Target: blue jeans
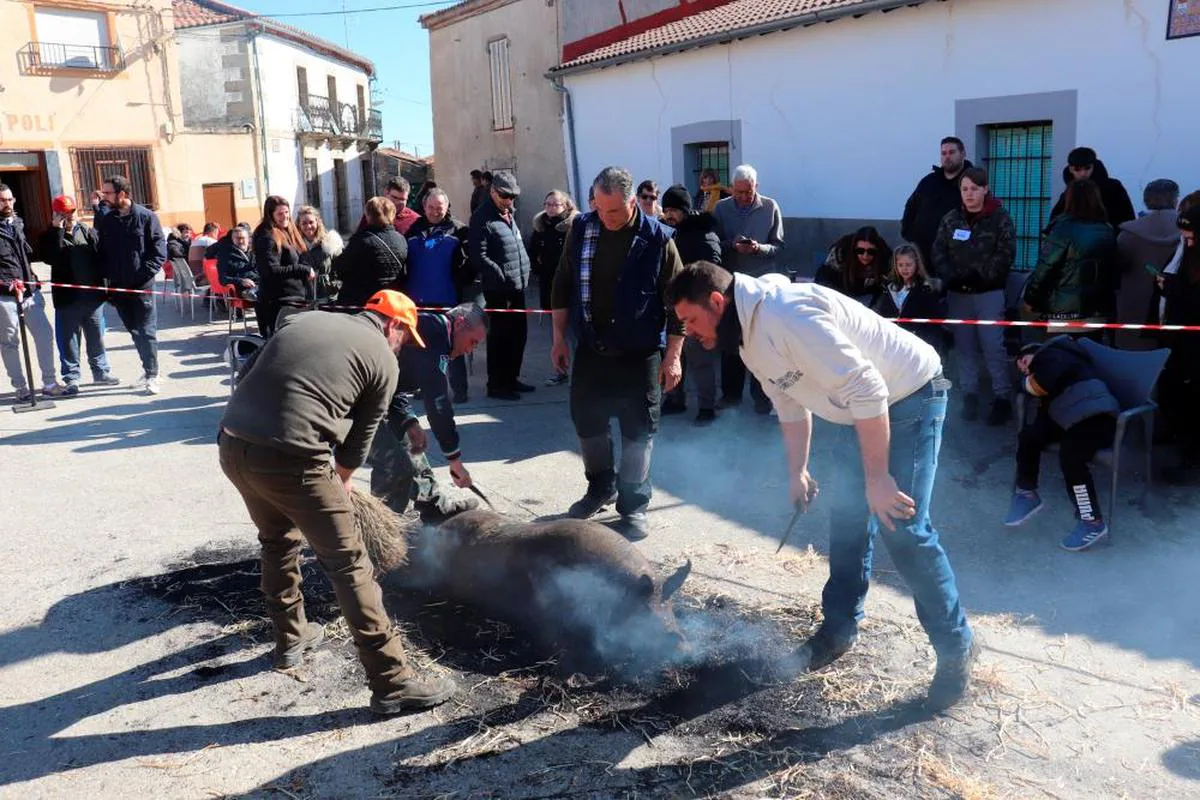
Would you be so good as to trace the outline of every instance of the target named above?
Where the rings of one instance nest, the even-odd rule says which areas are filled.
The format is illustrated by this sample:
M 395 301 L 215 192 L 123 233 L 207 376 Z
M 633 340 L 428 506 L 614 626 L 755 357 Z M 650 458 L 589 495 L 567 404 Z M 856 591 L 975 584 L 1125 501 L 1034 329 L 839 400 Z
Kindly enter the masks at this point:
M 105 329 L 103 315 L 104 295 L 99 292 L 87 292 L 69 302 L 56 307 L 55 331 L 60 360 L 60 369 L 64 382 L 75 383 L 80 382 L 80 331 L 85 339 L 89 365 L 93 379 L 99 379 L 108 375 L 110 368 L 103 339 Z
M 864 521 L 865 479 L 859 454 L 849 452 L 851 445 L 858 450 L 856 431 L 851 427 L 838 427 L 838 456 L 834 463 L 838 496 L 831 514 L 830 576 L 823 592 L 824 627 L 836 637 L 849 637 L 857 631 L 870 581 L 874 539 L 880 535 L 897 570 L 911 589 L 919 619 L 939 657 L 954 658 L 963 656 L 970 647 L 972 633 L 960 604 L 956 580 L 931 519 L 930 509 L 948 400 L 948 390 L 934 391 L 932 382 L 888 409 L 891 431 L 889 466 L 898 487 L 916 502 L 916 515 L 906 523 L 896 522 L 896 531 L 887 531 L 873 515 Z
M 123 293 L 112 293 L 107 300 L 115 309 L 123 325 L 129 333 L 139 356 L 145 377 L 157 377 L 158 373 L 156 305 L 153 296 Z

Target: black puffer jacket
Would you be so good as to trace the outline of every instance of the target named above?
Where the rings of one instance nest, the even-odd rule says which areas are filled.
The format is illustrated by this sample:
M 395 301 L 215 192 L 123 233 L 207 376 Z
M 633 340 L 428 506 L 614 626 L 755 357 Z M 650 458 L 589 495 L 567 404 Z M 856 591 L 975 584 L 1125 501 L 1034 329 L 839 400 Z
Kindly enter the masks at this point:
M 561 258 L 562 251 L 574 212 L 556 217 L 550 217 L 543 211 L 534 216 L 532 225 L 533 229 L 528 248 L 532 271 L 543 281 L 551 281 Z
M 247 279 L 257 283 L 261 282 L 252 252 L 244 251 L 235 246 L 231 246 L 218 261 L 218 272 L 222 285 L 240 285 L 241 281 Z
M 511 221 L 506 221 L 494 203 L 489 199 L 473 212 L 469 227 L 468 254 L 480 278 L 484 292 L 524 291 L 529 284 L 531 265 L 529 257 L 514 217 L 510 215 Z
M 352 235 L 344 251 L 333 262 L 334 275 L 343 282 L 338 297 L 339 304 L 351 306 L 363 306 L 372 295 L 383 289 L 395 289 L 403 292 L 407 277 L 407 242 L 391 225 L 385 226 L 373 226 L 360 230 Z
M 36 279 L 31 267 L 32 250 L 25 237 L 23 220 L 14 214 L 9 224 L 0 223 L 0 294 L 11 295 L 12 293 L 6 287 L 14 281 L 22 281 L 26 286 L 26 293 L 39 289 Z
M 1121 224 L 1136 218 L 1135 210 L 1126 189 L 1120 181 L 1110 176 L 1103 162 L 1097 159 L 1090 179 L 1098 186 L 1108 217 L 1108 221 L 1114 230 L 1119 230 Z M 1054 220 L 1065 212 L 1065 190 L 1051 211 L 1050 219 Z M 1075 180 L 1068 167 L 1064 167 L 1062 173 L 1064 184 L 1069 185 Z
M 939 164 L 920 181 L 905 205 L 901 228 L 902 237 L 918 246 L 928 262 L 931 257 L 933 244 L 940 224 L 945 215 L 961 204 L 960 183 L 962 171 L 952 179 L 947 179 L 942 168 Z M 972 163 L 968 159 L 964 164 L 964 171 L 972 167 Z
M 272 303 L 283 301 L 305 302 L 309 296 L 308 279 L 310 268 L 300 261 L 298 252 L 290 246 L 280 246 L 276 241 L 269 227 L 260 226 L 253 234 L 252 247 L 255 265 L 261 278 L 258 297 L 260 302 Z
M 988 195 L 983 208 L 978 214 L 968 214 L 962 206 L 946 215 L 941 224 L 933 248 L 934 275 L 942 280 L 946 291 L 966 293 L 979 293 L 1004 289 L 1016 256 L 1016 237 L 1014 224 L 1009 214 L 994 196 Z
M 722 250 L 715 217 L 710 212 L 689 214 L 675 229 L 674 239 L 683 264 L 689 264 L 701 261 L 707 261 L 719 266 L 722 264 Z
M 899 307 L 892 291 L 898 291 L 898 287 L 886 285 L 878 295 L 872 307 L 881 317 L 892 318 L 943 319 L 947 316 L 946 303 L 939 293 L 928 283 L 912 285 Z M 901 327 L 913 333 L 944 355 L 949 343 L 949 333 L 945 326 L 925 323 L 899 323 Z

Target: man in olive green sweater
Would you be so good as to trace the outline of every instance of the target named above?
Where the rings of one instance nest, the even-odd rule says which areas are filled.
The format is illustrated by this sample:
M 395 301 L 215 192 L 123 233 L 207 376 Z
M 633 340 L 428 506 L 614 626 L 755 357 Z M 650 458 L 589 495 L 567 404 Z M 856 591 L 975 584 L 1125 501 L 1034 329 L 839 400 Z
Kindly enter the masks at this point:
M 448 699 L 453 686 L 446 678 L 415 676 L 383 606 L 381 593 L 355 521 L 349 496 L 352 474 L 363 462 L 399 381 L 396 355 L 405 344 L 425 345 L 416 330 L 417 312 L 411 300 L 399 292 L 383 290 L 371 297 L 363 313 L 349 315 L 314 312 L 294 316 L 249 362 L 220 424 L 219 447 L 221 468 L 241 494 L 262 546 L 262 587 L 275 632 L 274 667 L 285 670 L 299 665 L 304 652 L 318 645 L 325 636 L 321 626 L 306 622 L 299 564 L 301 547 L 306 539 L 333 586 L 373 692 L 370 709 L 382 715 L 432 707 Z

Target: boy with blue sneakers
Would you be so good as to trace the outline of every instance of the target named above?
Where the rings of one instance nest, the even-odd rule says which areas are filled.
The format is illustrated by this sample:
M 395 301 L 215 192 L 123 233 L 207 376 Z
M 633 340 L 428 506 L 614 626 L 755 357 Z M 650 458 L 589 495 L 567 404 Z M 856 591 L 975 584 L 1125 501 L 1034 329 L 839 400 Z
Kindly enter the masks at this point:
M 1082 551 L 1108 538 L 1108 531 L 1100 513 L 1094 484 L 1088 464 L 1098 450 L 1112 445 L 1119 405 L 1086 351 L 1072 337 L 1057 336 L 1045 344 L 1032 344 L 1022 348 L 1017 358 L 1017 367 L 1024 376 L 1024 390 L 1042 400 L 1036 419 L 1021 431 L 1016 455 L 1017 469 L 1016 487 L 1004 525 L 1018 527 L 1043 508 L 1044 504 L 1037 491 L 1041 452 L 1054 441 L 1060 443 L 1060 462 L 1069 495 L 1076 508 L 1077 525 L 1060 544 L 1067 551 Z

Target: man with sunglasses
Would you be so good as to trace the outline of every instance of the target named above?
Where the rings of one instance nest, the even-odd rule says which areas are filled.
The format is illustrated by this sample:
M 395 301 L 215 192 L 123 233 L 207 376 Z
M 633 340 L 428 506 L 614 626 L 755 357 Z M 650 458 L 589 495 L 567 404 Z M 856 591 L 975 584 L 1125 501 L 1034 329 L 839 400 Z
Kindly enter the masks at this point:
M 515 218 L 514 206 L 521 189 L 511 172 L 499 171 L 493 174 L 488 199 L 471 214 L 467 250 L 475 273 L 479 275 L 487 308 L 493 312 L 487 340 L 488 398 L 518 401 L 522 394 L 534 391 L 534 387 L 519 380 L 528 333 L 526 316 L 523 312 L 526 307 L 525 292 L 530 280 L 531 263 Z

